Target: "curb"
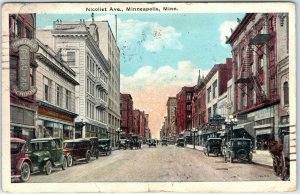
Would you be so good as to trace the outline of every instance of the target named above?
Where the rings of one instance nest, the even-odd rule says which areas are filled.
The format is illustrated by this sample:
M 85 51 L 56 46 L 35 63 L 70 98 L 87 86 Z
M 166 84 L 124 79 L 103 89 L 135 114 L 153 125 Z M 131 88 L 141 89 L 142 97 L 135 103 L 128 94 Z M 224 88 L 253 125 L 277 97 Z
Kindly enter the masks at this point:
M 251 164 L 264 167 L 268 168 L 273 169 L 273 166 L 266 164 L 255 162 L 253 160 Z M 192 147 L 185 147 L 187 148 L 199 151 L 203 152 L 203 150 L 195 149 Z

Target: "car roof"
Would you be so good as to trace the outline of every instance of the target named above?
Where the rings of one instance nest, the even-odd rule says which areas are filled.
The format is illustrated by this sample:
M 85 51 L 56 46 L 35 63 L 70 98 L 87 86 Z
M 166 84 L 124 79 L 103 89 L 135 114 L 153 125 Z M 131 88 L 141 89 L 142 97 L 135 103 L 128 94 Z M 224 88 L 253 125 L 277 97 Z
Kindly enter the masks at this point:
M 250 141 L 252 139 L 244 138 L 232 138 L 231 141 L 238 140 L 243 140 Z
M 11 138 L 11 142 L 25 143 L 27 142 L 23 139 L 12 137 Z
M 104 139 L 97 139 L 100 141 L 109 141 L 111 139 L 106 139 L 108 138 Z
M 64 143 L 73 142 L 80 142 L 91 141 L 89 139 L 79 138 L 79 139 L 65 140 Z
M 209 138 L 206 140 L 223 140 L 220 138 Z
M 43 138 L 33 139 L 29 142 L 47 142 L 47 141 L 60 139 L 62 138 L 56 137 L 52 137 L 50 138 Z

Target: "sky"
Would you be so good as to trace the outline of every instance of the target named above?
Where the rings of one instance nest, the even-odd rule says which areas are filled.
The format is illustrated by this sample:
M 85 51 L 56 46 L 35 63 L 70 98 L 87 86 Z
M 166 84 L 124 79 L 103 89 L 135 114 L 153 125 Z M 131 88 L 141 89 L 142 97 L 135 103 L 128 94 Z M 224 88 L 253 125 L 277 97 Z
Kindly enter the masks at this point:
M 163 123 L 164 117 L 166 113 L 166 104 L 169 96 L 176 96 L 183 86 L 191 86 L 195 85 L 198 77 L 199 71 L 205 76 L 215 64 L 224 63 L 228 57 L 231 57 L 231 49 L 230 45 L 225 44 L 226 39 L 225 36 L 230 36 L 231 32 L 237 25 L 237 18 L 242 19 L 246 13 L 218 13 L 156 14 L 128 14 L 117 14 L 117 41 L 120 51 L 120 71 L 121 93 L 131 93 L 134 103 L 134 108 L 142 110 L 149 114 L 149 126 L 154 137 L 159 138 L 159 131 Z M 53 21 L 60 19 L 64 21 L 79 21 L 80 19 L 91 20 L 91 14 L 37 14 L 37 29 L 51 29 L 53 25 Z M 112 30 L 115 35 L 116 30 L 115 15 L 107 15 L 95 14 L 94 16 L 96 21 L 101 21 L 105 20 L 109 21 Z

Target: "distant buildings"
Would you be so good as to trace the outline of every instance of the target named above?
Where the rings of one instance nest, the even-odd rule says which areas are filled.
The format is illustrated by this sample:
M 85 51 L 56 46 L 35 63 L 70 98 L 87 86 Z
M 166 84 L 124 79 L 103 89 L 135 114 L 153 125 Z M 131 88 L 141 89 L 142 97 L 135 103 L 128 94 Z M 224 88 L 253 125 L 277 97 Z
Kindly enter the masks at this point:
M 149 123 L 149 114 L 146 114 L 145 112 L 138 109 L 133 109 L 133 102 L 132 98 L 130 94 L 122 94 L 121 92 L 120 97 L 121 117 L 122 118 L 121 127 L 122 132 L 121 134 L 126 137 L 134 134 L 144 138 L 149 137 L 151 137 L 151 133 L 148 125 Z
M 177 102 L 176 97 L 169 97 L 167 103 L 167 126 L 166 135 L 169 137 L 174 136 L 176 133 L 176 110 Z

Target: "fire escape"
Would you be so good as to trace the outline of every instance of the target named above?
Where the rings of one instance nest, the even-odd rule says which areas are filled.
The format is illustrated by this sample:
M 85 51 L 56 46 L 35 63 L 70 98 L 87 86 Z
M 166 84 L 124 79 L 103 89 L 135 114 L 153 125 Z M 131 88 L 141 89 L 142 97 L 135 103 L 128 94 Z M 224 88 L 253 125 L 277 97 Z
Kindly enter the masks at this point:
M 240 88 L 242 92 L 247 98 L 247 107 L 242 107 L 242 111 L 251 109 L 256 106 L 266 103 L 270 100 L 267 97 L 265 89 L 262 85 L 269 82 L 264 81 L 264 73 L 266 73 L 261 66 L 259 58 L 264 55 L 268 55 L 269 48 L 268 44 L 271 38 L 272 38 L 272 34 L 268 33 L 266 34 L 258 34 L 250 40 L 248 44 L 246 44 L 245 55 L 241 64 L 235 83 Z M 269 77 L 270 81 L 276 77 L 276 67 L 275 63 L 271 65 L 269 59 L 264 65 L 268 64 L 268 69 Z M 276 83 L 274 80 L 274 84 L 272 88 L 270 88 L 271 93 L 276 90 Z M 253 92 L 251 92 L 255 87 L 256 99 L 255 104 L 253 100 L 255 96 L 253 96 Z M 253 53 L 256 52 L 257 54 L 257 59 L 254 59 Z M 254 65 L 255 65 L 254 60 L 256 60 L 256 68 L 249 69 Z M 265 45 L 267 48 L 267 53 L 264 52 Z M 270 93 L 270 98 L 272 96 Z

